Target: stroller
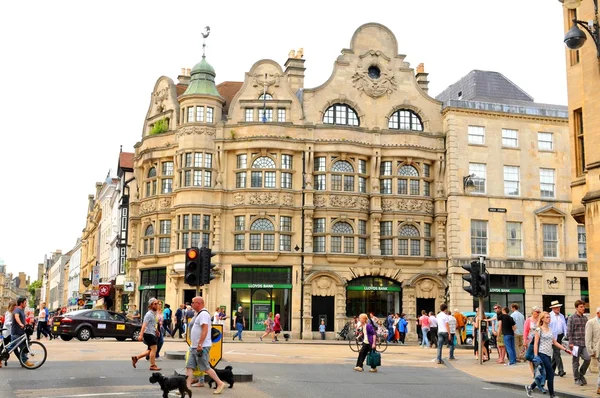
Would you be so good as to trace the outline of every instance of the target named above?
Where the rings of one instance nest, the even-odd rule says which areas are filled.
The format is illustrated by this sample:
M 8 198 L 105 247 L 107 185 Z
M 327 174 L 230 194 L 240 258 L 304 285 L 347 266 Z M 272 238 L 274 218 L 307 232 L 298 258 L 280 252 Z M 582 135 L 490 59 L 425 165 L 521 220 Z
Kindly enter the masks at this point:
M 337 340 L 341 340 L 339 339 L 346 340 L 346 339 L 350 340 L 351 330 L 351 322 L 347 322 L 341 331 L 338 332 L 338 337 L 335 339 Z

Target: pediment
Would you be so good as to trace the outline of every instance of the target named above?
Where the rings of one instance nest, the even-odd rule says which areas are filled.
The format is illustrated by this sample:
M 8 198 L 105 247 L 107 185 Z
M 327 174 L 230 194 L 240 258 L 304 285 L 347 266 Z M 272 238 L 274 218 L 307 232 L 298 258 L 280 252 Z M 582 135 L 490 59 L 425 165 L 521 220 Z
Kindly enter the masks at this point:
M 555 205 L 547 205 L 533 212 L 538 216 L 553 217 L 566 217 L 567 214 L 554 206 Z

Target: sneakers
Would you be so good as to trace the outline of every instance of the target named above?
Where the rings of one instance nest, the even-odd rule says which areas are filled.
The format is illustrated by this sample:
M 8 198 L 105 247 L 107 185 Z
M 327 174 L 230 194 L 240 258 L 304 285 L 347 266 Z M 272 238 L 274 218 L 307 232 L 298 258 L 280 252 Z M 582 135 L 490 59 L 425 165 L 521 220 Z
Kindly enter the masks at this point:
M 373 373 L 377 372 L 377 369 L 376 368 L 372 368 L 368 371 Z
M 587 385 L 587 381 L 584 376 L 580 376 L 580 379 L 582 383 L 582 385 Z
M 525 385 L 525 389 L 526 391 L 527 397 L 532 398 L 533 396 L 533 392 L 530 385 Z
M 363 372 L 363 368 L 358 366 L 357 366 L 352 369 L 359 372 Z
M 564 377 L 566 374 L 566 372 L 564 371 L 560 371 L 558 374 L 559 377 Z

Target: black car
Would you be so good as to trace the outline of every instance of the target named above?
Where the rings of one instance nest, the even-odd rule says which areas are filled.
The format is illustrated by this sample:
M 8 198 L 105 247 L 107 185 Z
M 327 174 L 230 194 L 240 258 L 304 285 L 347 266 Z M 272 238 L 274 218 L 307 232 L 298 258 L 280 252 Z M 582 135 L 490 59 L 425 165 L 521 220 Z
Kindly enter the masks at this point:
M 130 320 L 121 314 L 111 311 L 92 309 L 85 309 L 67 313 L 61 316 L 57 316 L 53 317 L 52 332 L 55 335 L 59 335 L 63 340 L 68 341 L 75 337 L 82 341 L 86 341 L 91 338 L 102 337 L 115 338 L 119 341 L 125 341 L 128 337 L 133 340 L 137 340 L 141 329 L 141 323 Z

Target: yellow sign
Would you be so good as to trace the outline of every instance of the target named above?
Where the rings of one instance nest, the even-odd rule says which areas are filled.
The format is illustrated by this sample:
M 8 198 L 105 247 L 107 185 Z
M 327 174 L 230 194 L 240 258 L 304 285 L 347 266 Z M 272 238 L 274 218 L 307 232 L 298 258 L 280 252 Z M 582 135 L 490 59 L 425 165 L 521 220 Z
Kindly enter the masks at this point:
M 54 326 L 53 329 L 53 331 L 57 331 L 58 327 L 57 329 L 57 326 Z
M 212 338 L 212 344 L 211 349 L 209 353 L 209 359 L 210 365 L 215 368 L 222 358 L 223 348 L 222 349 L 223 341 L 223 325 L 217 324 L 213 324 L 210 331 Z M 189 347 L 191 345 L 191 333 L 186 333 L 186 341 Z M 189 325 L 188 328 L 189 331 Z
M 116 326 L 116 330 L 125 330 L 125 324 L 117 324 Z

